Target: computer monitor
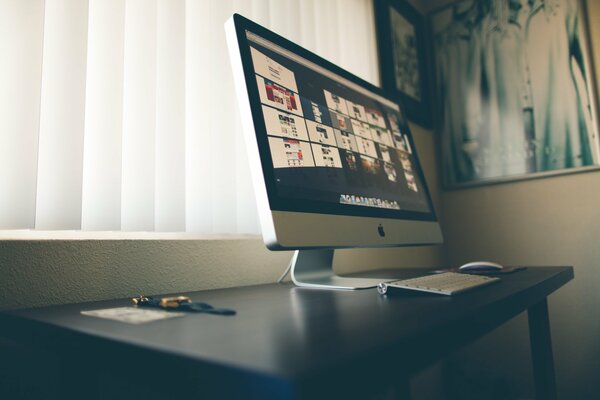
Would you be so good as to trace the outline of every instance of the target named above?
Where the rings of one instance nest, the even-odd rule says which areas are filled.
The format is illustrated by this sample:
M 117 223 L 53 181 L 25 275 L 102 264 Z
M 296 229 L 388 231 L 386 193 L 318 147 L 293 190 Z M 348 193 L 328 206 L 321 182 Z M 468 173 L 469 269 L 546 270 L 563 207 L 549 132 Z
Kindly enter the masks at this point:
M 402 108 L 380 89 L 311 52 L 238 14 L 234 14 L 226 24 L 226 33 L 263 236 L 266 246 L 272 250 L 297 250 L 292 260 L 292 279 L 296 285 L 322 288 L 355 289 L 376 286 L 382 279 L 367 279 L 336 276 L 332 270 L 333 250 L 341 248 L 404 246 L 442 243 L 442 235 Z

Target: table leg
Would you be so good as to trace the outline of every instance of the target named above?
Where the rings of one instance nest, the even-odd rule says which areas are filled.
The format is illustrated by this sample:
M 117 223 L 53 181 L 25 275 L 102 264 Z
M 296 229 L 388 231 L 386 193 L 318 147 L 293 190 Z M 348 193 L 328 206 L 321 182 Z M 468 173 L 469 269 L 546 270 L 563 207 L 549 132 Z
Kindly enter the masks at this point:
M 528 318 L 533 367 L 535 390 L 537 400 L 557 400 L 555 378 L 550 328 L 548 313 L 547 299 L 544 300 L 534 305 L 528 309 Z

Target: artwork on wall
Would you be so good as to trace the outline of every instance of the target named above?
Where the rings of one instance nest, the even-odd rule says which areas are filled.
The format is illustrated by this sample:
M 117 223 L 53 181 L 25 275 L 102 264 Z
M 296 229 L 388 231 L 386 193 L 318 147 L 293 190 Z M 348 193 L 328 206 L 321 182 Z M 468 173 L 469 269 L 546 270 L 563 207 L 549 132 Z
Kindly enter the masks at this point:
M 424 17 L 415 9 L 404 0 L 375 0 L 375 13 L 377 24 L 377 32 L 381 79 L 383 88 L 391 95 L 400 101 L 408 118 L 413 121 L 425 127 L 431 127 L 431 121 L 428 77 L 425 51 L 427 43 L 425 38 Z
M 588 37 L 583 3 L 577 0 L 462 0 L 433 13 L 430 18 L 436 80 L 436 125 L 441 135 L 442 173 L 445 186 L 451 188 L 594 169 L 600 164 L 598 131 Z

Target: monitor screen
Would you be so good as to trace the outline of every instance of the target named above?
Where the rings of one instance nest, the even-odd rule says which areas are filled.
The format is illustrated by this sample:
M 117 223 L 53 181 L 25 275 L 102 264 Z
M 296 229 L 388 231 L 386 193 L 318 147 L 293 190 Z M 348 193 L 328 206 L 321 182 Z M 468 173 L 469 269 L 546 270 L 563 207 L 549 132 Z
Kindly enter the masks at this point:
M 264 186 L 269 211 L 304 213 L 323 216 L 317 220 L 327 229 L 328 220 L 324 216 L 339 216 L 376 218 L 379 224 L 384 220 L 393 220 L 434 222 L 437 231 L 436 217 L 407 122 L 401 107 L 380 89 L 301 47 L 236 14 L 232 22 L 230 48 L 242 113 L 247 107 L 251 118 L 244 118 L 244 128 L 252 135 L 251 142 L 257 148 L 261 175 L 255 185 Z M 337 239 L 322 244 L 337 247 L 361 245 L 361 238 L 348 239 L 347 244 Z M 410 235 L 405 234 L 399 244 L 411 243 Z M 316 239 L 307 246 L 320 246 L 320 239 Z M 383 245 L 394 244 L 394 239 L 388 238 Z M 316 224 L 302 228 L 319 230 Z M 418 238 L 415 243 L 423 243 L 425 238 Z M 367 240 L 366 246 L 377 242 Z M 240 69 L 235 72 L 238 59 Z M 263 205 L 259 197 L 259 208 Z
M 388 216 L 404 217 L 430 214 L 432 209 L 406 121 L 399 105 L 324 68 L 246 29 L 245 33 L 251 57 L 256 86 L 260 98 L 260 111 L 264 126 L 262 132 L 264 159 L 270 159 L 272 170 L 270 197 L 283 209 L 356 215 L 381 214 L 381 210 L 391 210 Z

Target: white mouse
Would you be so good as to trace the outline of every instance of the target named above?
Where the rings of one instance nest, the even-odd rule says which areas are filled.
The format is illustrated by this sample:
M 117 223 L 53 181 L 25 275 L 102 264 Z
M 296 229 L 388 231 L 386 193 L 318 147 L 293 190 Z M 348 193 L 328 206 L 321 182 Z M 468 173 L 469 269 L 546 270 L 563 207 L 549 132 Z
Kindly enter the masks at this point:
M 459 270 L 464 271 L 493 271 L 502 270 L 503 266 L 499 264 L 493 262 L 483 261 L 477 261 L 473 262 L 469 262 L 459 267 Z

